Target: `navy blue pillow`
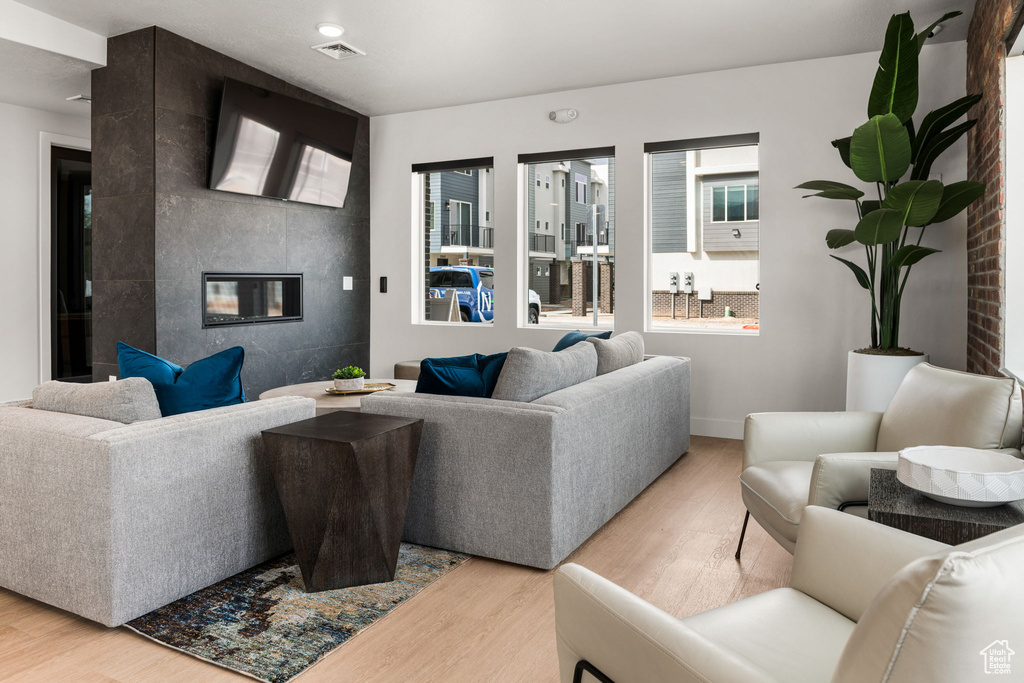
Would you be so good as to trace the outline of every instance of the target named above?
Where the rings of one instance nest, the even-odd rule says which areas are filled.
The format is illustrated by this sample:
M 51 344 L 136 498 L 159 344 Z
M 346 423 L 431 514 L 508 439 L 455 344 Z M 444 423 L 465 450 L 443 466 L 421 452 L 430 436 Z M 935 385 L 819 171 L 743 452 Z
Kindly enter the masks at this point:
M 596 333 L 583 333 L 578 329 L 563 336 L 555 346 L 552 352 L 557 352 L 570 347 L 590 337 L 595 337 L 601 339 L 610 339 L 612 331 L 608 331 Z
M 118 362 L 121 378 L 142 377 L 150 381 L 153 385 L 163 416 L 167 416 L 244 403 L 245 398 L 240 376 L 244 360 L 244 348 L 233 347 L 195 362 L 184 368 L 159 357 L 118 341 Z
M 415 392 L 441 395 L 483 397 L 491 397 L 499 374 L 507 356 L 506 352 L 492 355 L 473 354 L 465 356 L 444 358 L 426 358 L 421 361 L 420 372 Z

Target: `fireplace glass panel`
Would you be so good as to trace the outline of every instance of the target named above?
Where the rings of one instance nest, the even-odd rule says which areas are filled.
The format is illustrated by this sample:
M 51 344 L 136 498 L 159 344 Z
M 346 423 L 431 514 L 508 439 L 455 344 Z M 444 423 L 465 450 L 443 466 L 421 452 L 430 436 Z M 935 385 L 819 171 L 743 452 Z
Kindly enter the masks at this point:
M 243 274 L 205 273 L 203 277 L 204 309 L 204 327 L 273 322 L 296 321 L 302 319 L 302 276 L 298 274 Z

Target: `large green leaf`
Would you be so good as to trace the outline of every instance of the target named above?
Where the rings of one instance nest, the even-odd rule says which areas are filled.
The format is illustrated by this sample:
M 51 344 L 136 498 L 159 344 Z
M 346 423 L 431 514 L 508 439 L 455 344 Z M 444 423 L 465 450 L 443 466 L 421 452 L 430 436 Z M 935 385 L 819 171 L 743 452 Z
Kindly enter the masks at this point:
M 870 94 L 867 113 L 869 117 L 890 113 L 896 114 L 901 124 L 911 118 L 916 108 L 918 99 L 918 56 L 919 50 L 912 20 L 908 12 L 892 16 L 888 25 L 878 67 Z
M 856 129 L 852 137 L 850 152 L 851 166 L 856 176 L 861 180 L 867 182 L 895 182 L 908 170 L 911 160 L 911 149 L 908 131 L 896 115 L 890 113 L 872 117 L 869 121 Z
M 846 265 L 854 274 L 859 284 L 865 289 L 870 289 L 870 281 L 866 271 L 858 265 L 850 261 L 831 254 L 830 257 Z
M 846 137 L 831 141 L 832 146 L 838 150 L 843 162 L 847 167 L 852 168 L 850 160 L 850 151 L 851 137 Z
M 856 240 L 854 231 L 847 229 L 831 229 L 826 235 L 826 244 L 831 249 L 837 249 L 848 245 L 852 243 Z
M 943 184 L 937 180 L 924 181 L 912 180 L 897 185 L 891 188 L 883 203 L 884 208 L 898 210 L 903 217 L 903 224 L 913 226 L 924 226 L 931 222 L 939 207 L 943 192 Z
M 922 31 L 916 35 L 916 39 L 918 43 L 918 51 L 920 52 L 933 30 L 939 25 L 950 19 L 960 16 L 963 13 L 959 11 L 952 11 L 945 14 Z
M 855 237 L 858 242 L 867 246 L 874 246 L 880 244 L 886 244 L 896 241 L 902 233 L 903 221 L 903 216 L 899 211 L 884 208 L 868 214 L 859 222 L 855 229 Z
M 915 162 L 911 178 L 915 180 L 926 179 L 930 173 L 932 165 L 938 157 L 968 131 L 977 124 L 977 120 L 973 119 L 940 132 L 924 143 Z
M 811 197 L 821 197 L 831 199 L 837 199 L 854 200 L 858 199 L 864 195 L 862 191 L 854 187 L 835 181 L 819 180 L 815 180 L 799 184 L 795 189 L 819 190 L 816 194 L 805 195 L 804 198 Z
M 970 95 L 959 99 L 926 115 L 922 121 L 921 128 L 912 144 L 912 158 L 916 160 L 922 147 L 927 142 L 966 113 L 981 100 L 982 95 Z
M 955 216 L 985 194 L 986 187 L 983 183 L 972 181 L 960 181 L 944 187 L 939 207 L 935 215 L 932 219 L 932 223 L 941 223 Z
M 888 263 L 889 268 L 901 268 L 907 266 L 912 266 L 927 256 L 934 253 L 938 253 L 940 250 L 933 249 L 916 245 L 906 245 L 900 248 L 893 254 Z

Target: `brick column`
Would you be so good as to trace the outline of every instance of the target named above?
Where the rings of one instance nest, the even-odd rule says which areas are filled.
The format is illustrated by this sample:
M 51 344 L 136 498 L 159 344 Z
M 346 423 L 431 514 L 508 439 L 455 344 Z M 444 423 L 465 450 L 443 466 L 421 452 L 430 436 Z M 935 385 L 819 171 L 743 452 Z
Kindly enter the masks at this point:
M 1005 242 L 1004 111 L 1004 40 L 1021 5 L 1021 0 L 978 0 L 969 28 L 967 54 L 967 93 L 982 93 L 983 99 L 970 115 L 978 117 L 978 125 L 968 133 L 968 178 L 988 185 L 985 198 L 969 207 L 967 215 L 968 285 L 968 334 L 967 369 L 972 372 L 995 375 L 1003 363 Z
M 588 274 L 587 262 L 580 260 L 573 260 L 571 264 L 572 294 L 572 315 L 578 317 L 586 316 L 586 304 L 589 299 L 588 292 L 590 280 Z
M 614 268 L 613 264 L 605 262 L 599 262 L 599 308 L 601 313 L 610 314 L 613 312 L 613 295 L 614 279 L 613 274 Z

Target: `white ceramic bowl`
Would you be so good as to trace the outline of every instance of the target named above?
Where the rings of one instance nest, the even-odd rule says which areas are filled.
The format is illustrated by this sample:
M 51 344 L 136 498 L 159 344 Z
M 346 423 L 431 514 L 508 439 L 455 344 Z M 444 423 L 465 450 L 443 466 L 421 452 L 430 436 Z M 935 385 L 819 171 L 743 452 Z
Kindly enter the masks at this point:
M 921 446 L 905 449 L 899 452 L 897 475 L 899 481 L 929 497 L 940 502 L 969 507 L 990 507 L 1024 499 L 1024 461 L 1008 454 L 979 449 L 943 446 Z

